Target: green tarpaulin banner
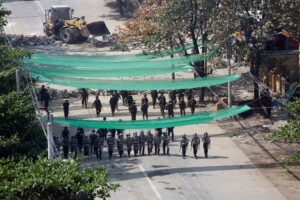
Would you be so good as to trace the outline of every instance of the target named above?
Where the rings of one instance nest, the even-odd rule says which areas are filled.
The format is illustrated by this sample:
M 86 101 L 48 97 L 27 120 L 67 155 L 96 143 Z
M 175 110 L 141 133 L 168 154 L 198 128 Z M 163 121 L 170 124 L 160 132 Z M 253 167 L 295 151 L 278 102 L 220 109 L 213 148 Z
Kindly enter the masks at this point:
M 209 87 L 209 86 L 221 84 L 236 80 L 241 77 L 239 74 L 226 75 L 218 76 L 214 76 L 202 78 L 188 79 L 178 79 L 174 80 L 170 79 L 166 80 L 153 80 L 155 79 L 147 80 L 112 80 L 102 79 L 80 78 L 68 77 L 58 76 L 54 76 L 37 73 L 30 72 L 31 75 L 37 77 L 40 81 L 49 83 L 51 84 L 67 86 L 79 88 L 87 88 L 105 90 L 137 90 L 141 91 L 148 90 L 168 90 L 189 89 L 203 87 Z
M 187 115 L 182 117 L 166 118 L 158 119 L 142 120 L 130 121 L 132 120 L 104 121 L 95 120 L 77 119 L 69 119 L 67 120 L 63 118 L 54 118 L 54 122 L 59 124 L 72 126 L 89 128 L 93 128 L 97 129 L 97 128 L 120 129 L 145 129 L 162 128 L 182 126 L 204 123 L 236 115 L 251 109 L 249 106 L 245 105 L 245 106 L 234 107 L 221 110 L 217 111 L 203 112 L 192 115 Z

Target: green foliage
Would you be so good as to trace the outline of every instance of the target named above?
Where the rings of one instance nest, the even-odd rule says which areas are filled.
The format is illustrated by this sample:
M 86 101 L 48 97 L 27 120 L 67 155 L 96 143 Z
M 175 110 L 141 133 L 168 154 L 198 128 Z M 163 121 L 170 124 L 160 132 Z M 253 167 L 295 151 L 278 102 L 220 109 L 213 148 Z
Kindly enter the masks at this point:
M 14 67 L 13 68 L 2 71 L 0 71 L 0 83 L 1 81 L 0 88 L 0 95 L 7 94 L 15 90 L 16 88 L 16 79 L 15 74 L 17 69 L 18 68 Z
M 283 161 L 283 164 L 287 165 L 291 165 L 294 164 L 299 163 L 300 159 L 300 151 L 299 151 L 295 153 L 290 157 L 288 158 Z
M 1 181 L 0 188 L 0 199 L 12 199 L 16 200 L 20 199 L 40 200 L 38 199 L 59 200 L 68 200 L 77 199 L 92 200 L 95 198 L 105 198 L 110 197 L 110 192 L 116 190 L 120 185 L 108 183 L 107 176 L 107 169 L 100 167 L 94 169 L 88 168 L 81 170 L 79 162 L 73 161 L 64 161 L 60 159 L 50 160 L 40 158 L 34 162 L 26 159 L 16 162 L 10 159 L 0 159 L 0 177 Z
M 9 46 L 5 45 L 0 45 L 0 71 L 6 70 L 11 68 L 14 67 L 19 67 L 21 64 L 21 59 L 25 57 L 30 57 L 31 53 L 24 49 L 18 48 L 11 49 Z
M 12 12 L 8 10 L 3 7 L 2 4 L 2 2 L 4 1 L 0 0 L 0 28 L 6 25 L 7 21 L 5 20 L 5 16 L 12 14 L 10 13 Z

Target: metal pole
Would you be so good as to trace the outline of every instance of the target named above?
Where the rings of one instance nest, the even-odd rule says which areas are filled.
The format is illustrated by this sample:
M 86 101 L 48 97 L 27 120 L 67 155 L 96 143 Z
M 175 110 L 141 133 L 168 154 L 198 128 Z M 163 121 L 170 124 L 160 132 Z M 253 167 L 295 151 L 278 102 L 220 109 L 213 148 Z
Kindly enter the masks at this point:
M 52 113 L 49 117 L 49 120 L 47 124 L 47 133 L 48 149 L 48 159 L 52 159 L 54 158 L 54 154 L 53 139 L 53 125 L 52 121 L 53 117 Z
M 17 92 L 20 92 L 21 89 L 20 88 L 21 74 L 20 70 L 16 70 L 15 77 L 16 75 L 16 88 Z
M 227 24 L 228 34 L 226 51 L 227 55 L 228 69 L 228 75 L 231 75 L 231 55 L 229 47 L 230 49 L 230 42 L 229 27 L 229 23 Z M 232 103 L 232 99 L 231 86 L 231 82 L 228 82 L 228 107 L 230 108 Z

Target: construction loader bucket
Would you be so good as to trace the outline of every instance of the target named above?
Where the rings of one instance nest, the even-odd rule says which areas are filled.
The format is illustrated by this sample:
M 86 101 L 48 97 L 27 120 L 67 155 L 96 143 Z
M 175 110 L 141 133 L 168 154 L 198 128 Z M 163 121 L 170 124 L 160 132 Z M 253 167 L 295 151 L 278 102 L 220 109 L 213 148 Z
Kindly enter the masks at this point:
M 96 21 L 98 22 L 93 22 L 86 25 L 86 26 L 92 36 L 93 35 L 98 36 L 109 35 L 110 33 L 104 21 Z

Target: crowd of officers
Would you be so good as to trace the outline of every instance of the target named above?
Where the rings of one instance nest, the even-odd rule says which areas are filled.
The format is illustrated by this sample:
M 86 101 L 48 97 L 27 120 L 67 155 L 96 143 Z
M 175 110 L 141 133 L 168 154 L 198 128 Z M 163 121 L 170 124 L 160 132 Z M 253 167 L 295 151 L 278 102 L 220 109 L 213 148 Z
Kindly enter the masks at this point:
M 140 131 L 140 133 L 134 132 L 132 138 L 130 134 L 126 134 L 126 139 L 123 135 L 123 130 L 109 129 L 111 130 L 103 129 L 93 130 L 89 136 L 86 136 L 83 128 L 79 127 L 75 135 L 70 137 L 70 133 L 67 127 L 64 127 L 61 136 L 61 143 L 58 137 L 54 137 L 54 142 L 58 153 L 60 152 L 60 148 L 62 145 L 63 154 L 63 158 L 68 159 L 70 150 L 74 154 L 74 158 L 76 158 L 78 154 L 82 152 L 86 156 L 93 154 L 99 159 L 102 159 L 103 152 L 105 144 L 106 144 L 108 152 L 108 159 L 112 158 L 114 149 L 117 148 L 120 159 L 123 157 L 124 150 L 128 151 L 126 156 L 131 157 L 132 150 L 135 157 L 139 155 L 144 156 L 146 152 L 149 155 L 153 153 L 158 156 L 161 152 L 161 146 L 163 155 L 170 155 L 170 140 L 174 141 L 174 135 L 173 128 L 168 128 L 167 132 L 163 132 L 161 128 L 155 129 L 155 135 L 152 134 L 150 130 L 145 134 L 144 131 Z M 192 138 L 191 143 L 191 148 L 193 149 L 194 157 L 198 159 L 197 153 L 200 147 L 200 137 L 195 133 Z M 184 133 L 180 141 L 180 150 L 184 159 L 186 157 L 189 141 Z M 204 133 L 202 140 L 205 157 L 207 158 L 208 154 L 208 148 L 210 144 L 210 139 L 207 133 Z
M 150 93 L 152 100 L 152 104 L 153 108 L 158 105 L 160 109 L 161 115 L 164 119 L 166 116 L 170 117 L 174 117 L 174 110 L 177 104 L 179 108 L 181 116 L 184 116 L 186 112 L 185 111 L 187 107 L 190 107 L 191 113 L 194 114 L 197 102 L 194 98 L 192 89 L 189 90 L 173 90 L 169 92 L 169 101 L 167 101 L 166 97 L 163 92 L 160 92 L 160 96 L 157 90 L 152 90 Z M 136 120 L 136 117 L 138 110 L 136 102 L 130 92 L 130 91 L 123 90 L 121 91 L 117 91 L 113 92 L 109 101 L 110 106 L 112 115 L 113 117 L 118 109 L 118 103 L 120 99 L 122 99 L 123 105 L 128 107 L 129 112 L 132 120 Z M 141 102 L 141 107 L 140 109 L 142 113 L 143 119 L 148 119 L 148 115 L 149 101 L 146 93 L 144 93 Z M 88 104 L 89 92 L 85 88 L 81 88 L 81 99 L 82 107 L 87 108 Z M 100 117 L 102 106 L 101 100 L 97 94 L 96 97 L 91 107 L 96 109 L 96 116 Z M 69 111 L 69 103 L 67 99 L 63 104 L 64 114 L 65 118 L 68 119 Z M 187 99 L 187 104 L 185 101 L 185 96 Z

